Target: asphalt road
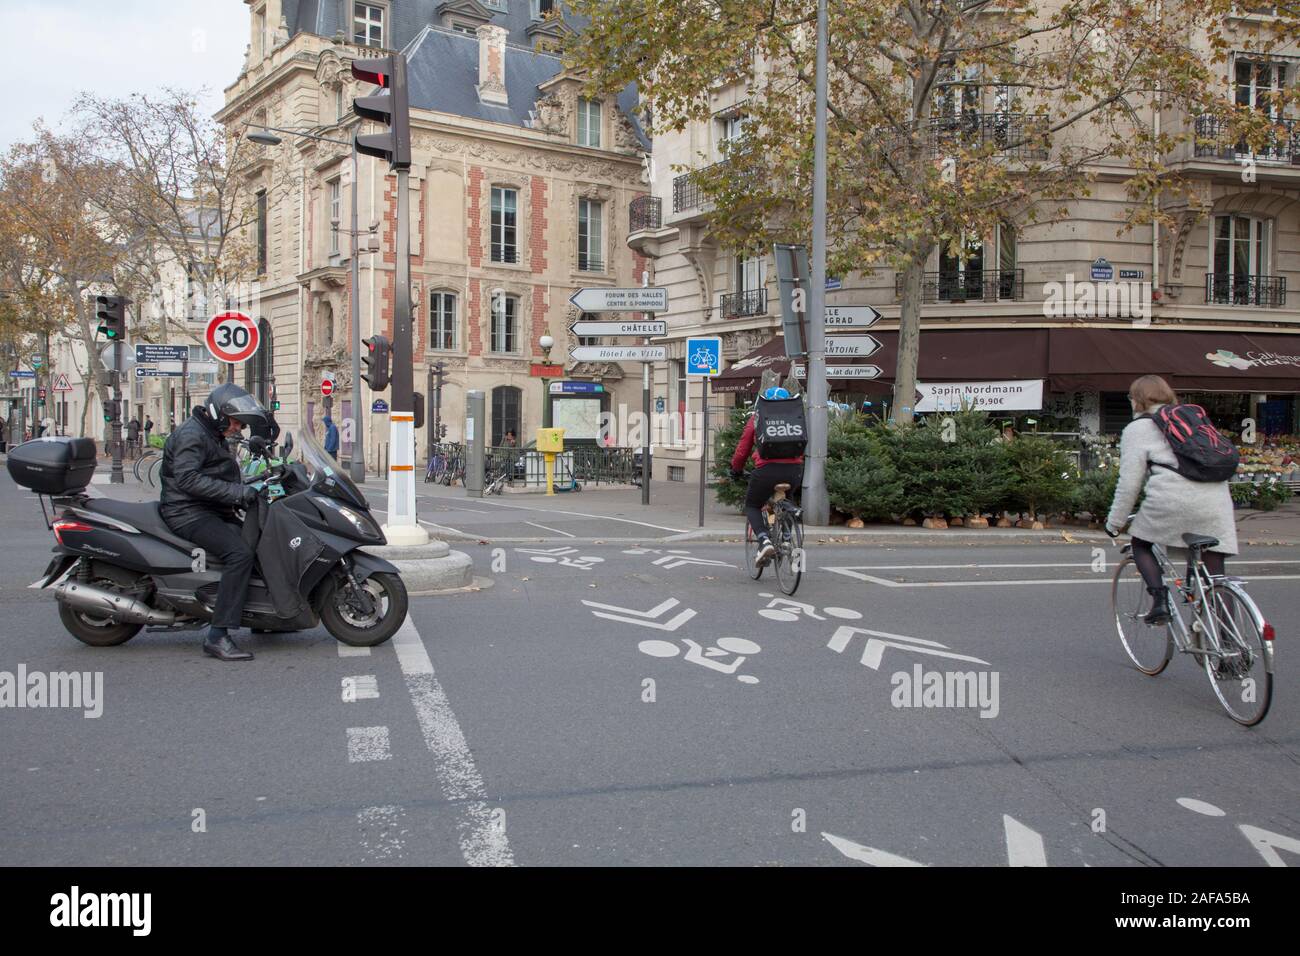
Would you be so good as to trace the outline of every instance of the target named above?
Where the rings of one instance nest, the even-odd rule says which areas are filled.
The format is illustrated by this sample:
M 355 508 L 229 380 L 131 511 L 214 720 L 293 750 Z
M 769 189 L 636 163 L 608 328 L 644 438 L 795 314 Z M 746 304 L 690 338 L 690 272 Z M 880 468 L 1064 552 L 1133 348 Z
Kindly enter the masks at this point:
M 252 664 L 222 664 L 201 656 L 197 635 L 141 635 L 117 649 L 86 648 L 61 630 L 51 597 L 24 588 L 43 568 L 52 542 L 35 501 L 0 476 L 0 670 L 102 672 L 103 716 L 67 709 L 0 709 L 0 844 L 6 864 L 306 864 L 965 865 L 1220 866 L 1300 863 L 1300 709 L 1297 700 L 1300 548 L 1249 551 L 1237 568 L 1279 632 L 1274 708 L 1262 726 L 1243 730 L 1223 714 L 1202 671 L 1182 656 L 1154 680 L 1128 666 L 1109 622 L 1107 580 L 1088 545 L 810 548 L 810 570 L 793 601 L 742 574 L 736 544 L 469 544 L 479 574 L 495 578 L 487 590 L 412 601 L 408 628 L 369 655 L 345 656 L 325 632 L 247 637 Z M 895 677 L 917 666 L 984 674 L 985 707 L 895 707 Z

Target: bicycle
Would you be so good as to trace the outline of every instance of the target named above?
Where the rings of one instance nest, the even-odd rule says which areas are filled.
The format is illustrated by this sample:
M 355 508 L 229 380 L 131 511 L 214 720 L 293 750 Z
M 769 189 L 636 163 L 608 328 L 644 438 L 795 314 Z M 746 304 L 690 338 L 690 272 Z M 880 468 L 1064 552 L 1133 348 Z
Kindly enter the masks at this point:
M 1202 552 L 1218 543 L 1216 538 L 1186 533 L 1182 537 L 1189 551 L 1186 575 L 1181 579 L 1162 545 L 1152 546 L 1168 589 L 1171 619 L 1167 625 L 1147 625 L 1143 619 L 1153 606 L 1132 554 L 1131 542 L 1122 546 L 1123 557 L 1112 580 L 1112 606 L 1118 635 L 1131 662 L 1148 677 L 1160 674 L 1171 660 L 1174 650 L 1188 654 L 1203 668 L 1219 702 L 1233 720 L 1247 727 L 1263 721 L 1271 704 L 1274 664 L 1274 630 L 1235 577 L 1210 574 L 1202 559 Z M 1190 610 L 1190 623 L 1183 617 Z
M 769 536 L 776 550 L 770 561 L 782 592 L 788 596 L 795 594 L 801 580 L 805 561 L 802 509 L 785 496 L 792 486 L 787 482 L 775 485 L 772 495 L 763 507 L 764 518 L 769 529 Z M 746 519 L 745 544 L 746 569 L 752 579 L 759 580 L 768 563 L 757 565 L 758 541 L 750 524 Z
M 425 483 L 437 482 L 441 480 L 442 473 L 446 468 L 447 463 L 446 456 L 440 452 L 436 452 L 429 456 L 424 479 Z

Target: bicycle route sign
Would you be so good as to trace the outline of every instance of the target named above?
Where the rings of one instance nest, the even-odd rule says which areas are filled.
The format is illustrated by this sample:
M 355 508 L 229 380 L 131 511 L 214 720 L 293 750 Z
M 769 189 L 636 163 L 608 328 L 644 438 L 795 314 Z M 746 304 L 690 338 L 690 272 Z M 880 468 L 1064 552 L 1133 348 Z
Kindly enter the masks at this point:
M 721 337 L 716 337 L 687 338 L 686 351 L 686 375 L 691 376 L 711 377 L 721 374 Z

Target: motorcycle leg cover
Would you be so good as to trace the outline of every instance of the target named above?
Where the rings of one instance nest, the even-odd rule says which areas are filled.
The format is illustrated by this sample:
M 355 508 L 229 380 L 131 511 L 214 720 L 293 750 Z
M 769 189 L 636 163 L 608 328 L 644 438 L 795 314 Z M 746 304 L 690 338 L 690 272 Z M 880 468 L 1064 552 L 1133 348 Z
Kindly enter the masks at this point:
M 278 504 L 269 508 L 263 526 L 257 552 L 264 579 L 278 617 L 286 619 L 294 618 L 307 607 L 307 601 L 300 591 L 301 580 L 315 560 L 324 550 L 324 545 L 300 517 L 288 508 Z
M 240 526 L 233 522 L 214 517 L 177 528 L 178 534 L 202 548 L 210 558 L 215 558 L 222 564 L 222 572 L 211 626 L 238 629 L 241 625 L 242 613 L 253 568 L 255 555 L 244 542 Z

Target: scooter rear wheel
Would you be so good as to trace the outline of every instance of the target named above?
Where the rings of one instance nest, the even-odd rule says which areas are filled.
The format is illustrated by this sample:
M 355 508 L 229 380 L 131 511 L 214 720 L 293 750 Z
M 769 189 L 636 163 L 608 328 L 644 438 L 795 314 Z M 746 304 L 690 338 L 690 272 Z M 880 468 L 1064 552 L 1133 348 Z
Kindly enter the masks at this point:
M 140 631 L 143 625 L 138 623 L 118 623 L 74 609 L 60 601 L 59 606 L 60 619 L 66 630 L 79 640 L 90 646 L 103 647 L 120 645 L 128 641 Z
M 404 584 L 398 575 L 384 572 L 376 572 L 361 582 L 362 595 L 349 594 L 350 587 L 344 580 L 341 587 L 338 578 L 325 594 L 320 610 L 320 617 L 328 632 L 342 643 L 352 646 L 377 646 L 390 639 L 406 618 L 408 607 L 408 595 Z

